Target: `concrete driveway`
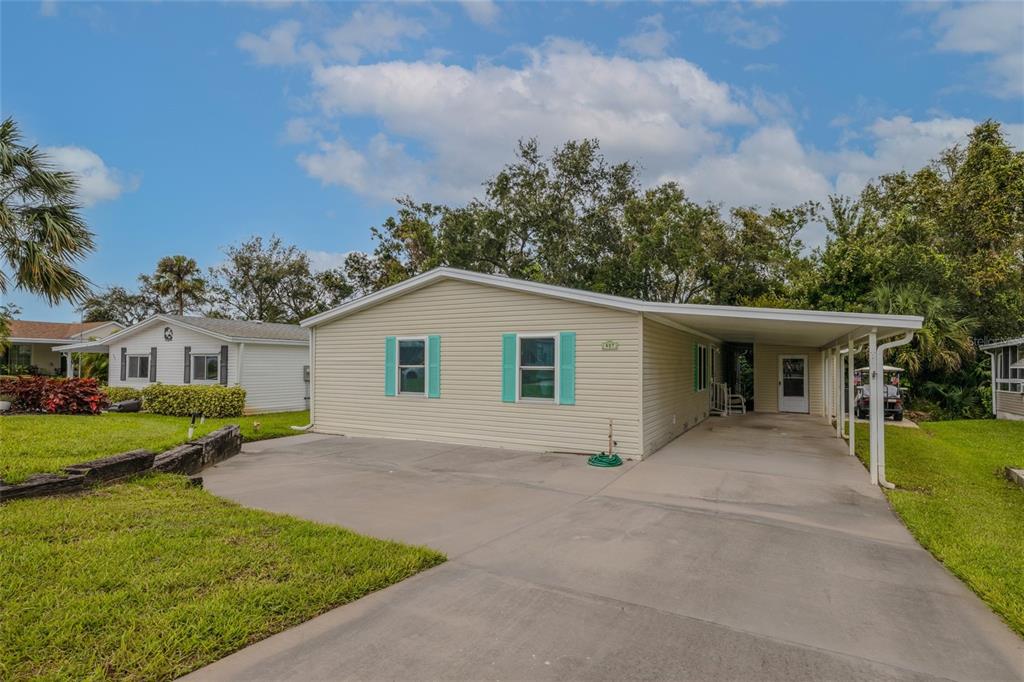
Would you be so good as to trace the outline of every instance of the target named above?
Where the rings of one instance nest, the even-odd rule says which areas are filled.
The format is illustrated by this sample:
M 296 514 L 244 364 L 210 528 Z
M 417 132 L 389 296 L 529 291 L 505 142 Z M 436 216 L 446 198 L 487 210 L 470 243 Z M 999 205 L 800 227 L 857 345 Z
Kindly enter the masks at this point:
M 307 435 L 249 445 L 241 455 L 204 473 L 207 489 L 244 504 L 342 525 L 367 534 L 432 546 L 448 553 L 450 562 L 256 644 L 193 674 L 194 679 L 280 680 L 393 679 L 975 679 L 1024 679 L 1024 645 L 987 607 L 916 544 L 827 426 L 809 417 L 749 415 L 710 420 L 644 461 L 608 471 L 587 467 L 584 458 L 425 443 Z

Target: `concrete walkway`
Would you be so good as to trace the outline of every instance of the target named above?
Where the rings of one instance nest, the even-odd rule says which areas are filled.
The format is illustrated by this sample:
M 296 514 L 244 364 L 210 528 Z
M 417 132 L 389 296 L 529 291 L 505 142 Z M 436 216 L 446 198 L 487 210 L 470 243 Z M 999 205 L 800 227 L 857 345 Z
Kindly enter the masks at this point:
M 205 473 L 207 489 L 249 505 L 343 525 L 364 533 L 432 546 L 448 553 L 450 562 L 254 645 L 193 674 L 194 679 L 278 680 L 397 679 L 723 679 L 952 679 L 1024 679 L 1024 645 L 987 607 L 912 540 L 860 466 L 822 422 L 805 416 L 749 415 L 711 419 L 644 461 L 608 471 L 586 466 L 584 458 L 422 443 L 307 435 L 246 446 L 243 454 Z

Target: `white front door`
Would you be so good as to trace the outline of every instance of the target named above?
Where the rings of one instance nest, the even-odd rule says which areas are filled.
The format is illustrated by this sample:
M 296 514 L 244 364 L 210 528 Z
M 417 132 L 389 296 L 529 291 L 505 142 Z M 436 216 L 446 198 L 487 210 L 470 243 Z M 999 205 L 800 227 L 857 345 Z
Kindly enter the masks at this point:
M 806 355 L 780 355 L 779 360 L 779 412 L 809 413 L 808 390 L 808 363 Z

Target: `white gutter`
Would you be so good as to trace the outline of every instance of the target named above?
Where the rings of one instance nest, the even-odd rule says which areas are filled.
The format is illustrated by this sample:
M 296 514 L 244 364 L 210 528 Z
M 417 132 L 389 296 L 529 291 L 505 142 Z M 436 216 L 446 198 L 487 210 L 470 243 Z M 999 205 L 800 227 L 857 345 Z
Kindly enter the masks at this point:
M 889 489 L 894 489 L 896 486 L 885 479 L 885 466 L 884 397 L 881 393 L 881 376 L 877 377 L 878 392 L 875 388 L 876 379 L 874 369 L 872 375 L 872 399 L 871 412 L 873 417 L 876 411 L 876 406 L 881 408 L 877 410 L 879 415 L 879 427 L 876 439 L 878 452 L 876 461 L 877 471 L 877 483 Z M 914 331 L 907 331 L 901 338 L 879 345 L 875 354 L 875 364 L 877 368 L 884 367 L 884 355 L 886 351 L 892 348 L 905 345 L 911 342 L 914 336 Z

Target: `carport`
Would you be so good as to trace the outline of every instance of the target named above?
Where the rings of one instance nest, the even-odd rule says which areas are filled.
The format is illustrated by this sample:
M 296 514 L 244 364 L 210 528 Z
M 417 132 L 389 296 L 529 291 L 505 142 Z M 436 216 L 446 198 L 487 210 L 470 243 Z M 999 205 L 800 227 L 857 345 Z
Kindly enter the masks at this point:
M 817 413 L 834 426 L 836 438 L 847 438 L 850 455 L 855 453 L 854 413 L 845 406 L 854 404 L 854 368 L 856 353 L 867 350 L 871 395 L 881 395 L 885 352 L 895 347 L 909 343 L 924 321 L 922 317 L 914 316 L 723 306 L 646 303 L 642 304 L 644 317 L 682 329 L 720 344 L 745 344 L 754 348 L 754 411 Z M 871 410 L 869 422 L 870 474 L 872 483 L 892 487 L 885 477 L 884 410 Z M 774 410 L 758 404 L 759 396 L 770 396 L 777 391 L 777 402 Z M 811 394 L 820 391 L 820 409 L 811 409 Z M 759 352 L 773 356 L 770 361 L 758 357 Z

